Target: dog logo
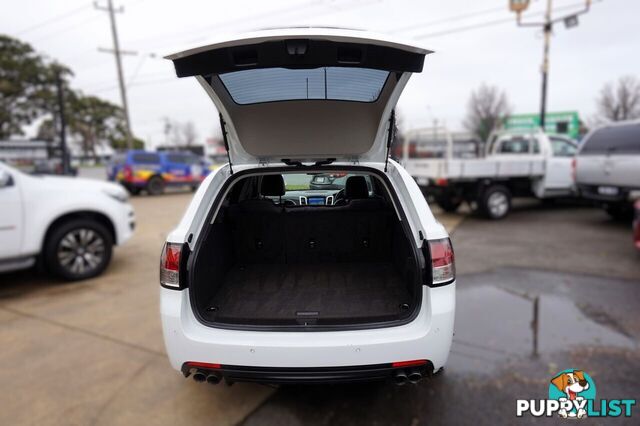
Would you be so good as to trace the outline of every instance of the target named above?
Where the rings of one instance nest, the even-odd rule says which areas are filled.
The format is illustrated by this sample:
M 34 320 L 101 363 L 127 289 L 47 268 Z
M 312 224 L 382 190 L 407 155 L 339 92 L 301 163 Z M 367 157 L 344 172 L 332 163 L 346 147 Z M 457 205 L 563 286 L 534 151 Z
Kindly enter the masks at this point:
M 574 419 L 608 417 L 631 417 L 636 403 L 636 399 L 626 399 L 610 398 L 596 400 L 596 388 L 594 380 L 582 370 L 568 369 L 556 374 L 550 381 L 548 389 L 548 399 L 516 399 L 516 417 L 522 417 L 527 414 L 536 417 L 558 417 L 566 419 Z
M 558 415 L 563 418 L 582 418 L 587 417 L 586 403 L 588 399 L 595 400 L 595 384 L 589 375 L 580 370 L 565 370 L 553 378 L 549 390 L 549 399 L 555 399 L 561 402 L 561 408 L 558 412 Z M 571 404 L 571 409 L 563 408 L 568 406 L 567 401 Z

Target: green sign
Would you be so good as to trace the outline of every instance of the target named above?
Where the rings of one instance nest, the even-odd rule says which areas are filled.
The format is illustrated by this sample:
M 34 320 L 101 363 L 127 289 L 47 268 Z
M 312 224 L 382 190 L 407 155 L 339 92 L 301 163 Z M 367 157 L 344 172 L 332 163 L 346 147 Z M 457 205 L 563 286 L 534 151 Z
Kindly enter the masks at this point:
M 580 124 L 579 117 L 577 112 L 552 112 L 546 114 L 545 121 L 545 132 L 549 134 L 555 134 L 562 135 L 577 139 L 579 135 L 579 130 Z M 534 130 L 540 127 L 540 120 L 538 114 L 517 114 L 509 117 L 505 124 L 505 129 L 510 130 L 517 130 L 521 131 Z

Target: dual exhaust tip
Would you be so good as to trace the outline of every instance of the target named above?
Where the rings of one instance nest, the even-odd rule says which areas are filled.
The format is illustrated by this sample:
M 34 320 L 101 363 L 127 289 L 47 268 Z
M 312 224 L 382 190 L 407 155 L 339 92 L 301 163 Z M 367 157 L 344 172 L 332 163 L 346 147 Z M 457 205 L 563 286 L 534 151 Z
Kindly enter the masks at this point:
M 214 385 L 220 383 L 222 377 L 219 373 L 213 372 L 209 372 L 202 370 L 197 370 L 193 375 L 194 381 L 202 383 L 206 381 L 206 382 Z
M 417 369 L 406 370 L 400 370 L 395 373 L 393 377 L 393 381 L 396 385 L 400 386 L 409 383 L 416 384 L 420 381 L 425 377 L 421 371 Z

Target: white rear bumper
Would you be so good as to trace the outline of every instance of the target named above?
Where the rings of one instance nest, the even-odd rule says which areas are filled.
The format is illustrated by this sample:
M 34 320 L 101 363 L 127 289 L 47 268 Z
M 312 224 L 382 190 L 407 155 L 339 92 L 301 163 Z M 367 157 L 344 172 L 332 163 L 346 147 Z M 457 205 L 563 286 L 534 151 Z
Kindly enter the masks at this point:
M 432 362 L 436 371 L 446 364 L 452 342 L 455 310 L 455 282 L 444 287 L 432 288 L 423 287 L 422 307 L 417 317 L 411 322 L 402 326 L 364 330 L 313 332 L 283 332 L 226 330 L 206 326 L 197 321 L 192 312 L 187 289 L 179 291 L 161 288 L 160 301 L 163 330 L 166 348 L 172 367 L 179 371 L 185 362 L 192 361 L 242 366 L 265 367 L 321 367 L 352 366 L 389 363 L 399 361 L 426 359 Z

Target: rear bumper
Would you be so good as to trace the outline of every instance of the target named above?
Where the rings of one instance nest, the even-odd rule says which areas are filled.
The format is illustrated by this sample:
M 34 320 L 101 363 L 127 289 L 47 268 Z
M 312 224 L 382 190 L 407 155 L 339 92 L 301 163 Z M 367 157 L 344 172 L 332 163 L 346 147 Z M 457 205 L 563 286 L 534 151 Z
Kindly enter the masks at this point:
M 578 184 L 577 187 L 579 193 L 581 197 L 587 199 L 604 203 L 625 203 L 629 202 L 629 195 L 630 189 L 626 188 L 618 187 L 618 193 L 615 195 L 603 195 L 598 192 L 598 185 L 594 185 Z
M 432 363 L 427 360 L 424 364 L 405 367 L 396 367 L 389 363 L 385 364 L 337 367 L 303 368 L 250 367 L 244 366 L 221 365 L 217 367 L 195 367 L 185 363 L 181 370 L 184 376 L 188 378 L 191 374 L 202 373 L 206 377 L 213 375 L 219 380 L 224 380 L 228 383 L 241 382 L 251 382 L 275 384 L 314 384 L 337 383 L 369 381 L 397 380 L 397 375 L 403 372 L 405 376 L 417 373 L 423 378 L 430 377 L 434 372 Z
M 422 307 L 416 318 L 411 322 L 400 326 L 374 329 L 341 331 L 295 331 L 291 332 L 230 330 L 208 327 L 197 321 L 192 312 L 187 290 L 179 291 L 161 288 L 161 315 L 166 348 L 172 367 L 181 372 L 186 362 L 216 363 L 220 365 L 224 374 L 237 381 L 244 380 L 273 382 L 281 379 L 287 381 L 332 381 L 368 380 L 392 376 L 390 364 L 394 362 L 420 359 L 429 361 L 429 372 L 438 370 L 446 364 L 452 342 L 455 311 L 455 283 L 437 288 L 424 287 Z

